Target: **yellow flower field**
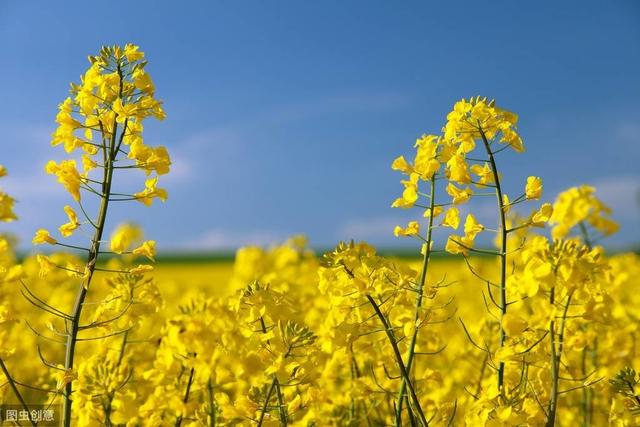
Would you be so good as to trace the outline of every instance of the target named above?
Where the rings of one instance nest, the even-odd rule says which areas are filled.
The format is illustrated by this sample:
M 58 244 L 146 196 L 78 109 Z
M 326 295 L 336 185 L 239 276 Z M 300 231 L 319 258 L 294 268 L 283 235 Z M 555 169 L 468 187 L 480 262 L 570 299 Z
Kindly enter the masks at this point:
M 366 242 L 341 242 L 325 253 L 315 253 L 302 235 L 266 248 L 250 246 L 239 249 L 233 262 L 164 262 L 154 240 L 145 240 L 141 227 L 123 222 L 108 236 L 106 230 L 116 203 L 139 204 L 140 209 L 171 197 L 161 184 L 173 165 L 167 148 L 144 143 L 144 120 L 166 118 L 143 53 L 136 45 L 103 47 L 98 55 L 90 56 L 88 69 L 59 107 L 51 143 L 69 158 L 42 165 L 69 194 L 69 204 L 56 207 L 68 220 L 56 230 L 37 229 L 32 242 L 36 250 L 19 260 L 10 236 L 0 238 L 0 403 L 16 408 L 8 421 L 29 425 L 52 425 L 33 419 L 50 410 L 64 426 L 458 426 L 640 426 L 638 327 L 640 319 L 640 257 L 633 253 L 608 254 L 602 243 L 619 228 L 593 186 L 571 187 L 554 197 L 554 203 L 540 203 L 544 188 L 543 178 L 529 175 L 517 194 L 506 194 L 502 152 L 507 150 L 525 157 L 525 144 L 518 131 L 519 116 L 488 98 L 478 96 L 457 101 L 445 116 L 440 133 L 418 136 L 409 154 L 388 162 L 402 176 L 392 208 L 409 210 L 413 218 L 388 232 L 415 242 L 415 258 L 384 256 Z M 492 201 L 493 222 L 483 224 L 467 202 L 480 196 Z M 16 221 L 14 196 L 0 191 L 0 220 Z M 137 188 L 119 190 L 123 173 L 135 176 Z

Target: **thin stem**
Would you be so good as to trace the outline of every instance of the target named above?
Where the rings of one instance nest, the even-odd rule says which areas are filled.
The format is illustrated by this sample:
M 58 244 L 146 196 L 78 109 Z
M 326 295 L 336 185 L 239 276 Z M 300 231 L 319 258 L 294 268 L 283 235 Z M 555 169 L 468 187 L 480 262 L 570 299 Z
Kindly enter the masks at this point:
M 418 285 L 417 294 L 414 312 L 414 325 L 417 325 L 424 294 L 424 287 L 426 280 L 431 252 L 433 221 L 433 215 L 429 215 L 426 241 L 426 245 L 420 278 Z M 397 408 L 395 422 L 396 427 L 400 427 L 402 423 L 402 415 L 403 403 L 407 386 L 405 379 L 403 378 L 397 399 Z M 419 330 L 417 326 L 415 326 L 408 349 L 407 358 L 407 369 L 410 374 L 412 370 L 416 344 Z M 430 183 L 431 183 L 430 192 L 430 212 L 433 212 L 435 201 L 435 177 L 432 177 Z
M 217 413 L 215 399 L 213 391 L 213 383 L 210 377 L 207 383 L 208 409 L 209 415 L 209 427 L 215 427 L 217 419 L 216 414 Z
M 189 377 L 185 393 L 183 400 L 183 403 L 187 403 L 189 398 L 191 387 L 193 383 L 194 372 L 194 368 L 191 368 Z M 180 427 L 182 423 L 183 419 L 183 415 L 182 414 L 178 416 L 178 417 L 175 424 L 175 427 Z
M 592 424 L 592 412 L 593 400 L 592 391 L 589 387 L 585 387 L 582 392 L 581 402 L 581 409 L 583 417 L 583 426 L 587 427 Z M 587 227 L 582 220 L 578 225 L 583 240 L 586 246 L 590 249 L 592 248 L 592 244 Z M 587 373 L 587 357 L 590 350 L 589 345 L 582 349 L 582 362 L 581 366 L 583 375 Z
M 106 399 L 106 403 L 104 403 L 105 420 L 106 426 L 113 426 L 113 422 L 111 420 L 111 415 L 113 408 L 113 402 L 117 390 L 114 390 L 108 394 Z M 122 343 L 120 348 L 117 362 L 114 369 L 118 370 L 122 363 L 124 357 L 126 345 L 127 343 L 128 331 L 123 334 L 123 338 Z M 124 387 L 126 380 L 120 388 Z
M 85 251 L 89 251 L 89 249 L 83 247 L 72 245 L 66 244 L 56 241 L 55 245 L 73 249 Z
M 100 244 L 105 226 L 113 175 L 116 152 L 116 137 L 118 129 L 118 124 L 114 118 L 109 149 L 104 143 L 103 150 L 103 161 L 105 165 L 103 172 L 102 195 L 92 245 L 89 251 L 86 264 L 87 276 L 79 286 L 71 317 L 71 329 L 66 343 L 65 370 L 72 370 L 74 365 L 74 359 L 83 305 L 85 299 L 92 280 L 100 252 Z M 63 406 L 63 426 L 71 427 L 72 401 L 73 385 L 70 380 L 65 387 Z M 120 90 L 122 90 L 122 78 L 120 78 Z M 118 73 L 121 74 L 119 67 Z
M 274 373 L 274 379 L 276 383 L 276 395 L 278 403 L 278 408 L 281 426 L 288 426 L 288 418 L 287 409 L 284 404 L 283 393 L 282 395 L 281 387 L 276 375 Z
M 421 423 L 423 427 L 428 427 L 429 425 L 421 406 L 408 372 L 403 361 L 402 356 L 398 348 L 396 340 L 393 331 L 384 315 L 375 301 L 370 295 L 366 295 L 366 297 L 374 309 L 380 321 L 383 325 L 390 344 L 391 345 L 399 368 L 409 390 L 413 405 L 413 409 L 416 411 Z
M 552 380 L 548 414 L 546 425 L 546 427 L 553 427 L 555 424 L 559 392 L 558 388 L 559 384 L 559 374 L 562 355 L 564 344 L 564 333 L 566 322 L 568 309 L 570 305 L 573 293 L 571 291 L 567 298 L 567 302 L 564 308 L 560 326 L 560 330 L 558 336 L 558 344 L 556 349 L 555 336 L 555 321 L 551 319 L 549 332 L 551 337 L 550 341 L 551 347 L 551 370 Z M 555 289 L 551 289 L 550 302 L 553 307 L 554 299 Z
M 578 224 L 583 240 L 586 246 L 590 249 L 592 249 L 592 244 L 587 228 L 584 223 L 583 221 L 582 221 L 578 223 Z
M 275 390 L 277 394 L 278 404 L 278 409 L 280 420 L 281 425 L 287 426 L 287 421 L 288 419 L 281 391 L 281 387 L 276 374 L 274 372 L 272 382 L 275 386 Z M 267 329 L 266 324 L 262 315 L 259 319 L 261 331 L 263 333 L 267 333 Z M 285 360 L 288 357 L 291 347 L 284 356 Z M 267 344 L 270 344 L 269 340 L 267 340 Z M 265 416 L 262 414 L 261 419 Z
M 19 401 L 25 411 L 29 411 L 29 409 L 17 387 L 15 382 L 11 376 L 1 357 L 0 360 L 0 367 L 8 381 L 9 384 L 16 397 Z M 35 421 L 31 420 L 31 417 L 29 417 L 30 422 L 34 427 L 37 425 Z
M 269 403 L 271 399 L 271 397 L 275 389 L 277 381 L 277 377 L 274 377 L 271 384 L 264 401 L 257 424 L 258 427 L 261 427 L 263 423 L 265 415 L 266 415 Z
M 506 281 L 507 261 L 506 257 L 507 251 L 507 228 L 501 183 L 497 167 L 492 150 L 484 132 L 479 123 L 479 129 L 494 177 L 495 185 L 495 193 L 499 209 L 500 225 L 500 241 L 501 243 L 499 256 L 500 258 L 500 296 L 499 300 L 500 310 L 500 323 L 499 342 L 500 348 L 504 347 L 506 339 L 506 334 L 502 324 L 502 320 L 507 311 L 506 294 Z M 498 389 L 502 389 L 504 381 L 504 376 L 505 364 L 502 360 L 498 365 L 497 380 Z

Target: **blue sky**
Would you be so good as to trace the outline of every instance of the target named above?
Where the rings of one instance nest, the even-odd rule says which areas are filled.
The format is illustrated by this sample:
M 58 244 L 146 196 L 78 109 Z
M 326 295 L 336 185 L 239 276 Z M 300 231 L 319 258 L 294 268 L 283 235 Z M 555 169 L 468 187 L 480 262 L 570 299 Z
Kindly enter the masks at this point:
M 477 94 L 496 98 L 499 104 L 521 114 L 520 130 L 528 150 L 524 155 L 505 155 L 500 161 L 508 192 L 516 194 L 529 174 L 542 176 L 548 201 L 560 190 L 583 182 L 597 186 L 599 195 L 613 207 L 624 230 L 609 243 L 617 248 L 640 241 L 639 213 L 640 159 L 640 4 L 635 1 L 580 1 L 558 2 L 227 1 L 213 2 L 108 2 L 95 9 L 91 2 L 37 2 L 7 1 L 0 3 L 0 38 L 2 45 L 0 124 L 3 150 L 0 160 L 11 172 L 0 185 L 20 200 L 16 210 L 21 220 L 3 227 L 21 238 L 23 248 L 28 248 L 34 231 L 41 227 L 55 228 L 66 220 L 61 207 L 71 200 L 43 170 L 46 160 L 61 154 L 49 145 L 57 104 L 67 96 L 69 82 L 76 82 L 87 66 L 86 58 L 105 44 L 137 43 L 146 52 L 159 97 L 164 100 L 168 119 L 145 125 L 146 143 L 168 146 L 174 161 L 173 172 L 162 181 L 171 194 L 166 204 L 147 208 L 135 203 L 113 207 L 110 226 L 127 219 L 140 222 L 162 249 L 215 249 L 280 240 L 294 233 L 306 233 L 314 246 L 330 246 L 342 239 L 364 239 L 386 247 L 407 244 L 392 237 L 392 226 L 408 218 L 408 213 L 388 208 L 401 191 L 400 178 L 389 166 L 396 155 L 410 154 L 413 141 L 422 133 L 437 133 L 455 100 Z

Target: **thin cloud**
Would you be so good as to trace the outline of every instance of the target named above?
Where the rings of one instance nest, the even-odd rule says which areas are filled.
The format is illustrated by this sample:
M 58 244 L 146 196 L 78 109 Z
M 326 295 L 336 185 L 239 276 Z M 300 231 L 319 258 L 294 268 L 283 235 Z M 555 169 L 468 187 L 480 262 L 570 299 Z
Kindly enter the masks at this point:
M 595 181 L 593 185 L 596 189 L 596 195 L 606 203 L 613 211 L 614 217 L 622 219 L 637 219 L 640 209 L 640 176 L 630 175 L 625 176 L 617 176 L 605 177 Z
M 381 217 L 353 220 L 346 223 L 338 229 L 337 235 L 339 239 L 354 240 L 364 240 L 368 241 L 373 240 L 385 240 L 392 241 L 393 237 L 393 230 L 396 225 L 402 224 L 407 221 L 400 216 L 394 216 L 392 217 Z
M 204 232 L 199 236 L 181 245 L 182 249 L 203 250 L 228 250 L 250 245 L 264 246 L 268 246 L 285 240 L 285 237 L 280 233 L 268 230 L 231 230 L 220 228 L 215 228 Z

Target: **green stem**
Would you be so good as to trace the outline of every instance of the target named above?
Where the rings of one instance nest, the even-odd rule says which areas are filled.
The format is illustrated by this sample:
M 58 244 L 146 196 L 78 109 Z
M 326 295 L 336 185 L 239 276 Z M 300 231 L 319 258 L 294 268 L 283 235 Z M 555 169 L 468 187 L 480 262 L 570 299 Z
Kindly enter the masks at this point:
M 428 222 L 428 226 L 425 245 L 426 245 L 416 300 L 414 315 L 414 324 L 417 325 L 424 294 L 424 287 L 426 280 L 431 251 L 433 222 L 434 216 L 433 214 L 435 202 L 435 174 L 430 181 L 430 213 Z M 407 384 L 403 377 L 397 400 L 397 406 L 395 424 L 396 427 L 402 426 L 402 415 L 403 403 L 405 396 Z M 416 325 L 413 332 L 409 346 L 407 356 L 407 370 L 411 374 L 415 352 L 415 348 L 419 331 Z
M 216 411 L 215 400 L 213 390 L 213 384 L 211 378 L 209 378 L 207 385 L 208 396 L 209 404 L 208 406 L 209 410 L 209 427 L 215 427 L 216 423 Z
M 352 376 L 352 380 L 354 380 L 361 377 L 362 375 L 359 367 L 357 361 L 353 348 L 353 344 L 352 342 L 349 348 L 352 360 L 352 366 L 351 370 Z M 362 405 L 366 421 L 368 426 L 372 427 L 372 422 L 369 415 L 369 411 L 366 402 L 362 401 Z M 352 396 L 351 401 L 351 412 L 350 423 L 355 419 L 355 414 L 358 414 L 357 406 Z
M 16 384 L 5 365 L 4 361 L 0 357 L 0 366 L 13 392 L 25 411 L 29 412 L 29 409 L 21 394 L 17 388 Z M 33 421 L 29 416 L 31 424 L 35 427 L 37 425 L 35 421 Z
M 507 234 L 506 217 L 502 189 L 497 167 L 492 150 L 484 132 L 480 126 L 479 127 L 486 152 L 488 156 L 495 182 L 495 191 L 499 209 L 500 225 L 500 230 L 499 228 L 501 246 L 499 255 L 500 259 L 500 295 L 499 299 L 500 319 L 500 323 L 499 342 L 500 348 L 504 347 L 506 339 L 506 334 L 502 325 L 503 318 L 507 311 L 506 294 L 506 281 L 507 261 L 506 257 L 507 251 Z M 497 384 L 499 389 L 503 388 L 505 366 L 504 362 L 500 362 L 497 372 Z
M 276 386 L 276 395 L 278 403 L 278 408 L 280 421 L 280 425 L 286 427 L 288 424 L 288 418 L 287 409 L 284 404 L 284 401 L 280 385 L 276 375 L 274 373 L 274 379 Z
M 91 247 L 88 254 L 86 266 L 87 277 L 80 285 L 73 308 L 71 318 L 71 326 L 66 344 L 65 365 L 65 370 L 72 370 L 74 365 L 74 358 L 83 306 L 96 266 L 100 252 L 100 244 L 104 230 L 109 202 L 116 156 L 123 141 L 127 126 L 126 120 L 118 141 L 118 124 L 114 117 L 111 136 L 108 147 L 103 142 L 103 162 L 105 166 L 103 170 L 102 192 L 98 217 L 95 226 L 95 231 Z M 63 406 L 63 426 L 71 427 L 72 399 L 73 385 L 70 381 L 65 387 Z M 118 64 L 118 73 L 120 77 L 120 96 L 123 89 L 121 68 Z
M 73 369 L 75 352 L 76 347 L 81 315 L 85 299 L 92 280 L 95 268 L 100 252 L 100 243 L 103 234 L 109 202 L 109 193 L 111 189 L 113 170 L 113 163 L 111 157 L 107 161 L 108 166 L 104 171 L 103 193 L 100 205 L 97 226 L 87 260 L 88 277 L 80 284 L 72 312 L 71 319 L 71 326 L 67 340 L 66 346 L 65 365 L 65 370 Z M 65 427 L 70 427 L 71 423 L 72 395 L 73 387 L 70 381 L 65 387 L 63 410 L 63 423 Z M 115 144 L 115 137 L 116 131 L 115 127 L 112 139 L 112 144 Z
M 183 400 L 183 402 L 185 406 L 188 401 L 192 384 L 193 384 L 194 370 L 195 372 L 194 368 L 191 368 L 189 377 L 185 393 Z M 182 414 L 178 416 L 178 417 L 175 424 L 175 427 L 180 427 L 182 423 L 183 419 L 183 414 Z
M 558 402 L 559 373 L 564 344 L 564 332 L 566 324 L 567 314 L 571 301 L 573 293 L 572 292 L 567 295 L 567 302 L 564 308 L 559 330 L 557 349 L 555 341 L 555 322 L 553 319 L 550 324 L 551 358 L 551 370 L 552 380 L 548 414 L 546 427 L 553 427 L 555 424 Z M 551 289 L 550 302 L 553 307 L 554 304 L 554 289 Z
M 117 363 L 116 367 L 118 368 L 121 366 L 124 356 L 127 342 L 128 338 L 129 330 L 128 330 L 124 332 L 121 346 Z
M 591 250 L 592 248 L 592 244 L 589 235 L 588 231 L 583 221 L 582 221 L 578 223 L 578 224 L 583 240 L 586 246 Z
M 105 422 L 107 427 L 112 426 L 113 424 L 110 418 L 113 408 L 113 402 L 117 390 L 113 390 L 107 397 L 106 405 L 104 405 L 105 417 Z M 115 366 L 115 371 L 119 370 L 123 360 L 129 331 L 126 331 L 123 336 L 121 347 L 119 353 L 117 362 Z
M 582 423 L 583 427 L 591 426 L 592 422 L 592 391 L 589 387 L 585 387 L 582 391 L 581 404 L 581 410 L 583 415 L 583 419 Z M 592 249 L 592 245 L 588 230 L 583 221 L 580 221 L 578 225 L 584 244 L 590 249 Z M 587 357 L 590 350 L 589 345 L 582 349 L 582 362 L 581 367 L 583 376 L 587 374 Z
M 582 395 L 580 404 L 583 418 L 582 423 L 582 427 L 588 427 L 592 424 L 589 415 L 589 411 L 590 389 L 587 387 L 582 390 Z M 588 346 L 582 349 L 581 368 L 582 375 L 586 376 L 587 372 L 587 360 Z
M 271 384 L 264 401 L 257 424 L 258 427 L 261 427 L 264 421 L 264 418 L 268 410 L 269 403 L 271 399 L 271 397 L 275 389 L 277 381 L 277 377 L 274 377 Z
M 402 376 L 406 383 L 412 400 L 414 410 L 417 414 L 423 427 L 428 427 L 429 425 L 426 419 L 408 372 L 403 361 L 402 356 L 398 348 L 396 340 L 393 331 L 386 318 L 375 301 L 370 295 L 366 295 L 366 297 L 372 306 L 384 328 L 390 344 L 391 345 L 399 368 Z
M 281 392 L 281 388 L 276 374 L 274 372 L 272 383 L 272 387 L 274 387 L 277 394 L 278 404 L 278 409 L 280 420 L 280 424 L 284 426 L 288 426 L 288 418 L 284 404 L 283 397 Z M 259 321 L 260 321 L 261 328 L 263 333 L 267 333 L 266 323 L 264 322 L 264 318 L 260 317 Z M 285 360 L 288 356 L 289 352 L 291 349 L 290 347 L 289 350 L 284 356 Z M 272 389 L 268 396 L 269 400 L 271 394 L 273 391 Z M 261 421 L 265 415 L 261 414 Z M 267 340 L 267 344 L 269 344 L 269 340 Z

